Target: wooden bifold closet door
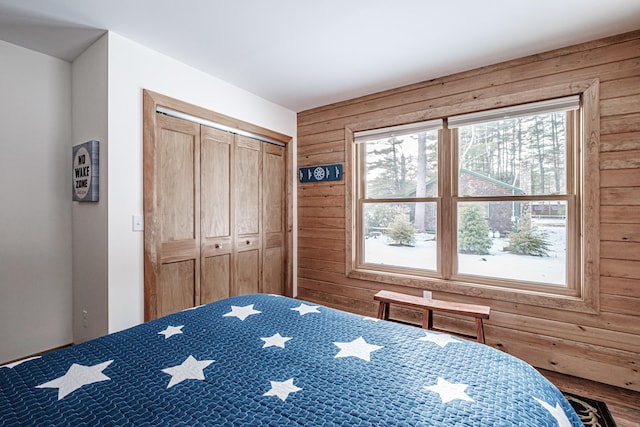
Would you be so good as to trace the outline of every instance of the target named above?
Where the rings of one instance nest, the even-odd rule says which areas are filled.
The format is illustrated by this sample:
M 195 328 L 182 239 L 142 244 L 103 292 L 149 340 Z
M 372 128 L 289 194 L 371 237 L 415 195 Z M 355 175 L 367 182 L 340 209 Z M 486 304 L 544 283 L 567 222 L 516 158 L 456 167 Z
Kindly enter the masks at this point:
M 283 294 L 285 283 L 285 149 L 279 146 L 157 113 L 153 141 L 145 146 L 145 320 L 151 319 L 230 296 L 259 292 Z

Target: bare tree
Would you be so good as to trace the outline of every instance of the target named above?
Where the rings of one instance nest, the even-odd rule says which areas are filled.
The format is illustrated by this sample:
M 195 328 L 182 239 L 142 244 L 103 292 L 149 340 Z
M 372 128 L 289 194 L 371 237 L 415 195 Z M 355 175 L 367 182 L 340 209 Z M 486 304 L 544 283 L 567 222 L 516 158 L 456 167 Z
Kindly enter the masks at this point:
M 426 147 L 426 132 L 420 132 L 418 135 L 417 171 L 416 198 L 426 197 L 427 158 Z M 426 207 L 427 208 L 426 203 L 415 203 L 415 226 L 420 233 L 425 230 Z

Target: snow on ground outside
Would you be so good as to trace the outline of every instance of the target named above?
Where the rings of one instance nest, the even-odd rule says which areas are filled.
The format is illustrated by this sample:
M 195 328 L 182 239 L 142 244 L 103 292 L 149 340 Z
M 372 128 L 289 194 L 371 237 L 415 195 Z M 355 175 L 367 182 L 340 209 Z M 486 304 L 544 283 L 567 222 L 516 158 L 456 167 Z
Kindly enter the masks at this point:
M 493 238 L 493 245 L 489 255 L 477 255 L 459 254 L 459 273 L 495 277 L 516 280 L 522 280 L 554 284 L 564 286 L 565 282 L 566 248 L 566 228 L 562 226 L 556 226 L 552 223 L 539 223 L 539 230 L 546 232 L 549 243 L 549 256 L 545 257 L 518 255 L 503 251 L 504 247 L 508 245 L 508 238 Z M 392 241 L 384 235 L 376 238 L 369 238 L 365 240 L 365 262 L 368 263 L 436 270 L 436 242 L 433 234 L 416 234 L 416 243 L 414 247 L 402 246 L 391 246 Z

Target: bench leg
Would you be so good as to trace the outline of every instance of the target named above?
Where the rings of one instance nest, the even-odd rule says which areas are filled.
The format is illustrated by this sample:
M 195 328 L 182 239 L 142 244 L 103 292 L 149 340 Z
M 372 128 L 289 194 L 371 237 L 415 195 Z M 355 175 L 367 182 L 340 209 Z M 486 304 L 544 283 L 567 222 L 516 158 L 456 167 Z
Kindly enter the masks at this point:
M 485 339 L 483 325 L 483 319 L 481 318 L 476 318 L 476 328 L 477 340 L 478 342 L 483 344 L 485 343 Z
M 381 301 L 379 305 L 378 315 L 378 319 L 384 320 L 388 320 L 389 318 L 389 303 L 386 303 Z
M 433 326 L 433 314 L 432 310 L 426 309 L 425 308 L 423 312 L 423 316 L 422 327 L 423 329 L 432 330 Z

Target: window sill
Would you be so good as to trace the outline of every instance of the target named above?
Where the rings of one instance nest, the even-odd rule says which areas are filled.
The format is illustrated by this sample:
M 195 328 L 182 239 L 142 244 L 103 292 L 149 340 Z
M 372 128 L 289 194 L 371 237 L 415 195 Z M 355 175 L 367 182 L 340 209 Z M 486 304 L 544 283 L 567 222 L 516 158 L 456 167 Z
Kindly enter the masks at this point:
M 463 280 L 446 280 L 438 278 L 421 276 L 397 272 L 392 272 L 362 268 L 358 268 L 347 273 L 347 277 L 354 279 L 370 281 L 425 290 L 442 292 L 490 300 L 496 300 L 539 307 L 593 314 L 599 314 L 599 301 L 597 297 L 590 299 L 580 295 L 564 294 L 548 292 L 543 290 L 507 288 L 505 287 Z

